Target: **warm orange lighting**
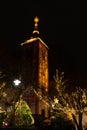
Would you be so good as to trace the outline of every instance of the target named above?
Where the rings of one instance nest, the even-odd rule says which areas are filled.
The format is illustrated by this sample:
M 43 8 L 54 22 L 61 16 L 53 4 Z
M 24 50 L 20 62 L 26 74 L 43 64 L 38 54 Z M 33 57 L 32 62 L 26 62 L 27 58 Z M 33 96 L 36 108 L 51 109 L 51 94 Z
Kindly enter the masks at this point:
M 40 43 L 39 46 L 39 50 L 40 48 L 39 53 L 39 84 L 40 86 L 45 88 L 45 91 L 48 91 L 48 52 L 46 51 L 48 51 L 46 47 L 41 45 Z
M 34 25 L 36 29 L 38 26 L 39 19 L 40 18 L 36 17 L 34 19 L 35 24 Z
M 73 114 L 69 113 L 67 114 L 67 118 L 71 120 L 72 119 L 72 115 Z
M 36 16 L 34 19 L 34 20 L 36 23 L 39 22 L 39 18 Z

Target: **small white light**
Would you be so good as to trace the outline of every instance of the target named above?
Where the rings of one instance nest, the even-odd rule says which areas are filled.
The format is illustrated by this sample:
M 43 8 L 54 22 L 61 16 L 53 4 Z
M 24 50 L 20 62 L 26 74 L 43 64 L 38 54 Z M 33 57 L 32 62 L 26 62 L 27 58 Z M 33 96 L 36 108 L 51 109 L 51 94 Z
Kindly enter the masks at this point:
M 17 86 L 21 83 L 21 81 L 17 79 L 13 81 L 16 87 Z
M 56 105 L 52 104 L 52 108 L 54 108 L 54 106 Z

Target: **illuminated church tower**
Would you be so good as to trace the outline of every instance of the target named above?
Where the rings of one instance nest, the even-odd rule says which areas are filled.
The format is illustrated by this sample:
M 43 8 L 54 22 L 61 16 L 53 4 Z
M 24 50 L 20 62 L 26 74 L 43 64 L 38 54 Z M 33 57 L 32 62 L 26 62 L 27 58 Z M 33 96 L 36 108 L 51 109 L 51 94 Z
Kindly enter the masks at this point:
M 28 40 L 24 41 L 26 42 L 21 43 L 22 51 L 22 72 L 24 84 L 26 87 L 30 87 L 30 86 L 36 89 L 37 90 L 44 90 L 45 93 L 46 91 L 47 93 L 49 84 L 48 63 L 48 47 L 42 40 L 39 36 L 38 25 L 39 20 L 36 16 L 34 19 L 35 24 L 34 25 L 34 30 L 32 34 L 32 37 Z M 31 103 L 31 107 L 32 111 L 34 114 L 38 114 L 45 113 L 45 115 L 47 115 L 47 111 L 44 104 L 39 101 L 39 99 L 33 97 L 34 99 Z

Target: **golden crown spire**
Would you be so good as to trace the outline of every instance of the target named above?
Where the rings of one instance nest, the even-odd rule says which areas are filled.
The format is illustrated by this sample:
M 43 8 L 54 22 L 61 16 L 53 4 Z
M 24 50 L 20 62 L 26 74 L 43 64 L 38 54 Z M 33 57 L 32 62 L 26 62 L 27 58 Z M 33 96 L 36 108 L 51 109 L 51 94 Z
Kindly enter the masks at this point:
M 38 27 L 39 18 L 37 17 L 38 16 L 34 17 L 34 29 L 33 34 L 36 34 L 34 35 L 39 34 Z
M 35 28 L 38 28 L 39 17 L 38 19 L 37 15 L 34 19 L 35 24 L 34 25 Z

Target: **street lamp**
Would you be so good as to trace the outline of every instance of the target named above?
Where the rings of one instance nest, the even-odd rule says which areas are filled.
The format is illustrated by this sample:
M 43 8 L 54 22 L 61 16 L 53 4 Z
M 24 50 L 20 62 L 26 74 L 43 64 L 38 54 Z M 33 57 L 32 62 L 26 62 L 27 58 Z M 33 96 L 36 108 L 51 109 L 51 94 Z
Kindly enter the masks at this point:
M 15 79 L 13 82 L 15 86 L 20 86 L 18 85 L 22 82 L 18 79 Z
M 14 126 L 15 124 L 15 109 L 16 111 L 15 107 L 16 103 L 18 100 L 21 92 L 21 88 L 20 87 L 21 81 L 19 79 L 15 79 L 13 82 L 14 86 L 14 94 L 15 94 L 13 103 L 12 107 L 12 111 L 10 121 L 10 125 Z

